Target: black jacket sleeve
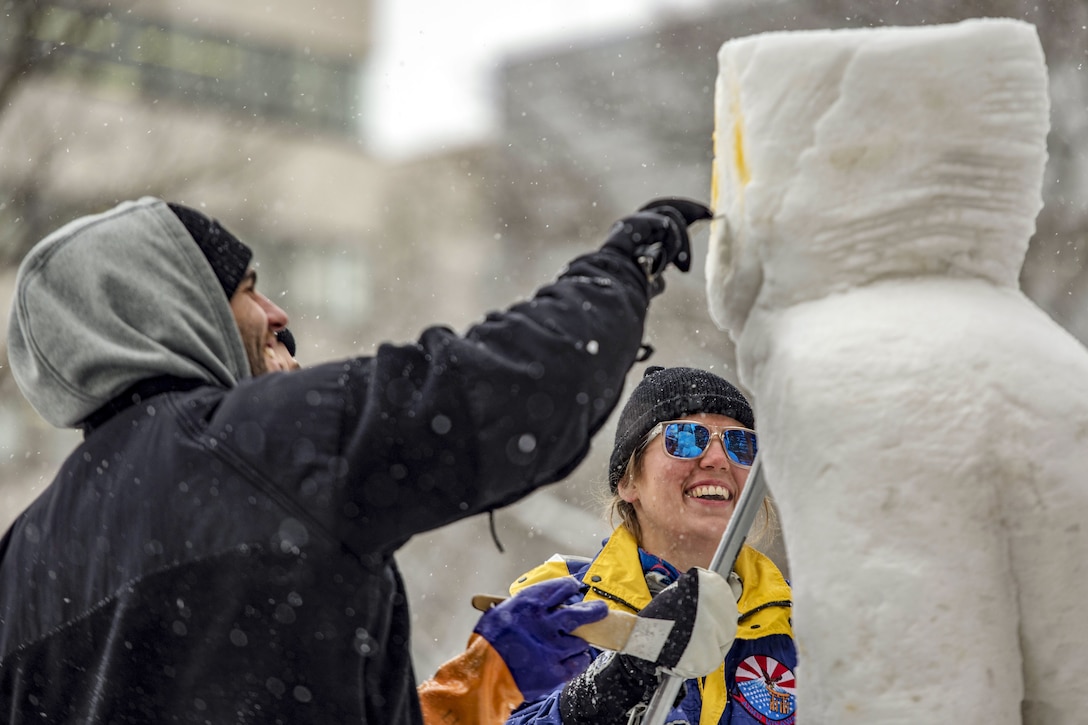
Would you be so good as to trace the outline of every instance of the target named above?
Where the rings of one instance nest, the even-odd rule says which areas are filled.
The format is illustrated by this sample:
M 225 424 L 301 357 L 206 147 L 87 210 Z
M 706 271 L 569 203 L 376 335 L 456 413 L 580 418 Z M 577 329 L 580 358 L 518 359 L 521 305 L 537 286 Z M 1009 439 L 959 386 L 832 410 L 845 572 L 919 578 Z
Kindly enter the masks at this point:
M 648 283 L 633 261 L 607 249 L 575 259 L 555 282 L 539 290 L 533 298 L 491 315 L 461 336 L 444 327 L 427 328 L 414 345 L 382 345 L 374 356 L 326 364 L 294 373 L 269 375 L 249 381 L 225 399 L 217 416 L 219 427 L 234 427 L 222 436 L 296 509 L 359 554 L 391 552 L 412 535 L 516 501 L 542 485 L 562 479 L 586 456 L 591 436 L 599 430 L 620 399 L 625 376 L 638 354 L 649 298 Z M 259 427 L 259 445 L 237 434 L 240 419 L 254 437 Z

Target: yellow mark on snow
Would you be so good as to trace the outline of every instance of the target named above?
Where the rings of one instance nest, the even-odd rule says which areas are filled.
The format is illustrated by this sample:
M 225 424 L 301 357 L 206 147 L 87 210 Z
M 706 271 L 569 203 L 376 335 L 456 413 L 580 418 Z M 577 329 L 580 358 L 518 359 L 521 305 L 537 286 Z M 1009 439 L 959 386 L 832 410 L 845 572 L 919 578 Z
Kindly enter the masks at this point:
M 737 68 L 731 65 L 728 69 L 728 79 L 730 102 L 730 112 L 732 124 L 733 162 L 734 170 L 738 183 L 738 192 L 742 192 L 752 179 L 745 149 L 744 116 L 741 105 L 741 86 Z
M 735 101 L 733 117 L 734 117 L 733 135 L 734 151 L 734 167 L 742 187 L 747 186 L 750 181 L 750 174 L 744 149 L 743 119 L 740 112 L 739 103 Z
M 730 201 L 731 205 L 739 202 L 743 206 L 743 191 L 752 179 L 745 151 L 744 119 L 741 111 L 739 82 L 735 75 L 735 68 L 722 69 L 727 75 L 730 98 L 729 118 L 723 120 L 718 113 L 719 106 L 715 106 L 714 131 L 712 137 L 713 153 L 711 175 L 711 207 L 717 214 L 722 212 L 720 201 L 722 179 L 718 176 L 732 164 L 732 173 L 729 177 L 737 183 L 727 183 L 727 187 L 738 198 Z M 722 121 L 732 124 L 732 129 L 723 128 Z M 726 148 L 730 142 L 733 149 Z

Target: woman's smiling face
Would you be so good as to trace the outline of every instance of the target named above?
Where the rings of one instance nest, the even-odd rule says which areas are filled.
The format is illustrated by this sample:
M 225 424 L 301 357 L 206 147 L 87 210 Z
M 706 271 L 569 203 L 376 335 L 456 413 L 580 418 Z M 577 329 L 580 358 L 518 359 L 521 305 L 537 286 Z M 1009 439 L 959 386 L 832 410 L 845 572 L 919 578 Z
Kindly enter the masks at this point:
M 707 566 L 733 513 L 736 500 L 746 483 L 749 469 L 735 464 L 729 459 L 719 436 L 712 438 L 708 450 L 698 459 L 683 460 L 667 455 L 660 434 L 649 441 L 636 473 L 623 479 L 618 486 L 619 495 L 634 507 L 641 531 L 640 545 L 647 551 L 665 559 L 683 571 L 690 566 Z M 682 419 L 702 423 L 716 432 L 725 427 L 743 427 L 742 423 L 730 417 L 716 414 L 699 413 L 686 415 Z

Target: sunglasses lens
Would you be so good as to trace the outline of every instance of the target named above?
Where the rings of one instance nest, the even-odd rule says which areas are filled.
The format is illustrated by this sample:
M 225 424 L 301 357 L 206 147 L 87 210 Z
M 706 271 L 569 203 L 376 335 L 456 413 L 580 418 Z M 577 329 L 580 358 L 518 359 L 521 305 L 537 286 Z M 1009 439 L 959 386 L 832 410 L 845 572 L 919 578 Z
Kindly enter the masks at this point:
M 666 452 L 671 456 L 682 459 L 697 459 L 705 453 L 712 438 L 710 429 L 698 423 L 686 422 L 671 422 L 664 427 L 663 438 Z M 749 468 L 753 463 L 758 449 L 756 433 L 747 430 L 732 429 L 722 431 L 722 438 L 726 452 L 732 462 Z
M 694 423 L 680 422 L 682 423 L 670 423 L 665 427 L 664 434 L 665 449 L 668 454 L 678 458 L 687 459 L 700 457 L 708 446 L 710 439 L 710 430 L 704 426 Z
M 753 432 L 744 430 L 725 430 L 723 434 L 723 439 L 728 456 L 734 463 L 750 467 L 753 463 L 758 449 L 756 436 Z

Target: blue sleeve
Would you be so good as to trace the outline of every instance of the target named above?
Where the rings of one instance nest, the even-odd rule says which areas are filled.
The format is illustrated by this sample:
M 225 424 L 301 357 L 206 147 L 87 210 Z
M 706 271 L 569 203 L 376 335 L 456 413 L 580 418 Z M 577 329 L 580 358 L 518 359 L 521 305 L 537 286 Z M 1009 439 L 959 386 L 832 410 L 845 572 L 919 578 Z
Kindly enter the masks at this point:
M 559 697 L 563 688 L 559 688 L 546 696 L 531 702 L 525 702 L 513 712 L 507 721 L 508 725 L 527 725 L 531 723 L 539 725 L 562 725 L 559 707 Z

